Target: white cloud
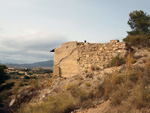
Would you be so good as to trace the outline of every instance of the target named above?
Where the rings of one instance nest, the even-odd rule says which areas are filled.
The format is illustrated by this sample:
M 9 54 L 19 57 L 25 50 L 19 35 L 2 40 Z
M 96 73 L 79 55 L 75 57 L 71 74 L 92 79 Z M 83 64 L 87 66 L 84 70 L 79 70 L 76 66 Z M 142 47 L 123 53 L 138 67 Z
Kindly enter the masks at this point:
M 60 46 L 60 44 L 67 41 L 67 40 L 64 36 L 54 33 L 45 32 L 41 32 L 30 30 L 31 31 L 23 35 L 16 35 L 11 36 L 5 35 L 1 35 L 0 42 L 0 50 L 1 56 L 0 54 L 0 59 L 3 63 L 4 62 L 10 63 L 9 62 L 15 63 L 13 62 L 22 63 L 27 63 L 39 61 L 48 60 L 53 59 L 53 53 L 48 52 L 50 51 L 50 50 L 59 46 Z

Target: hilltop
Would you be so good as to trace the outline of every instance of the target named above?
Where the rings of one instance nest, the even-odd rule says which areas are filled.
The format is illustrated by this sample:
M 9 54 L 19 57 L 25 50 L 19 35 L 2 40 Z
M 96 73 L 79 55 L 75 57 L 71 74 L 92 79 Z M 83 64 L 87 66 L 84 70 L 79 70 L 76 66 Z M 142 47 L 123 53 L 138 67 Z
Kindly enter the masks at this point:
M 29 112 L 38 113 L 88 113 L 131 113 L 135 112 L 136 113 L 148 113 L 150 110 L 149 105 L 150 107 L 150 98 L 149 94 L 150 90 L 150 52 L 149 48 L 139 48 L 132 46 L 132 51 L 128 52 L 128 55 L 124 57 L 124 63 L 117 56 L 113 58 L 110 62 L 111 65 L 102 69 L 94 68 L 91 67 L 91 71 L 89 72 L 85 71 L 73 76 L 67 77 L 56 76 L 36 77 L 37 78 L 32 77 L 29 79 L 26 77 L 22 79 L 20 83 L 16 82 L 10 89 L 4 91 L 10 90 L 9 93 L 4 92 L 0 93 L 5 97 L 6 100 L 3 100 L 4 105 L 19 113 L 31 113 Z M 8 87 L 12 83 L 12 79 L 6 82 L 5 87 Z
M 107 67 L 104 69 L 95 69 L 90 72 L 83 72 L 79 74 L 72 77 L 67 78 L 61 77 L 54 77 L 51 82 L 51 86 L 46 87 L 39 91 L 39 95 L 35 97 L 30 100 L 29 104 L 27 104 L 25 109 L 21 108 L 19 111 L 20 113 L 23 111 L 26 113 L 30 112 L 32 110 L 37 113 L 41 113 L 37 111 L 41 111 L 47 113 L 55 111 L 51 113 L 92 113 L 125 113 L 130 112 L 141 113 L 145 112 L 146 113 L 150 111 L 149 107 L 150 103 L 149 101 L 150 99 L 149 95 L 150 89 L 150 80 L 149 76 L 150 72 L 150 51 L 145 48 L 139 49 L 133 47 L 133 52 L 128 54 L 126 58 L 126 62 L 118 66 L 114 63 L 111 67 Z M 115 57 L 114 57 L 113 61 L 117 63 L 118 61 L 114 61 Z M 35 100 L 38 101 L 38 103 L 35 103 Z M 54 108 L 57 107 L 57 109 Z

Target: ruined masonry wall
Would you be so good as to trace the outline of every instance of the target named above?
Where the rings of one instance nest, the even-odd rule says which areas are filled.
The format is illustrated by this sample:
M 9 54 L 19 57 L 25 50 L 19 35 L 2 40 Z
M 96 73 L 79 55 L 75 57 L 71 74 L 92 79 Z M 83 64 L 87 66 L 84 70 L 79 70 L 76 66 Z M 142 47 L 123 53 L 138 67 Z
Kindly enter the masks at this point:
M 113 58 L 119 54 L 120 54 L 120 57 L 124 57 L 127 53 L 127 48 L 128 50 L 127 44 L 123 42 L 119 42 L 118 40 L 113 40 L 109 43 L 102 43 L 104 44 L 96 43 L 90 44 L 82 43 L 78 43 L 78 57 L 79 67 L 80 71 L 87 71 L 85 70 L 89 71 L 93 68 L 102 69 L 106 67 L 107 67 L 107 66 Z
M 120 57 L 124 57 L 127 54 L 128 50 L 128 46 L 127 44 L 123 42 L 119 42 L 118 40 L 111 40 L 110 43 L 91 43 L 75 42 L 77 41 L 64 43 L 61 46 L 55 49 L 54 60 L 53 74 L 56 75 L 64 77 L 68 77 L 76 75 L 82 71 L 92 71 L 90 70 L 94 67 L 100 69 L 102 69 L 106 67 L 113 58 L 119 54 L 120 54 Z

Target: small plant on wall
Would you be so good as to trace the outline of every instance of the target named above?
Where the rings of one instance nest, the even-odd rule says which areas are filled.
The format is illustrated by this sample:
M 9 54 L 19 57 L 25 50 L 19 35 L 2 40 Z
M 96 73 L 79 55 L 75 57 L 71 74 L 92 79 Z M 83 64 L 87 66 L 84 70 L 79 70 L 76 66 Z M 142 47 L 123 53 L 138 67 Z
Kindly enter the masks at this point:
M 119 54 L 111 60 L 108 66 L 110 67 L 115 66 L 120 66 L 120 65 L 125 63 L 125 59 L 123 58 L 118 57 L 121 55 Z

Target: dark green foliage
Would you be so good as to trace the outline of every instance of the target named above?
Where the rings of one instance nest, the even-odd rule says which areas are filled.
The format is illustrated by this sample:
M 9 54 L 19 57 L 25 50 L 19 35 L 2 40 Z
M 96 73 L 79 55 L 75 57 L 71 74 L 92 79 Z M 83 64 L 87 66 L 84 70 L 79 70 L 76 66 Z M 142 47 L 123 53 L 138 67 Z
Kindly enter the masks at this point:
M 134 46 L 143 47 L 149 47 L 150 45 L 150 16 L 145 13 L 144 12 L 140 10 L 141 11 L 134 11 L 129 14 L 130 17 L 128 23 L 132 30 L 127 32 L 128 34 L 128 36 L 122 40 Z
M 140 35 L 136 35 L 132 36 L 131 35 L 126 37 L 126 38 L 123 39 L 123 41 L 129 43 L 131 45 L 139 47 L 150 47 L 150 36 L 149 35 L 141 34 Z
M 27 83 L 20 83 L 19 85 L 20 87 L 28 85 Z
M 3 107 L 2 102 L 2 97 L 0 95 L 0 107 Z
M 35 74 L 41 74 L 52 73 L 52 70 L 46 69 L 40 69 L 32 72 Z
M 14 86 L 14 82 L 9 82 L 11 83 L 5 83 L 0 85 L 0 107 L 3 107 L 3 100 L 5 100 L 7 98 L 9 98 L 7 97 L 13 94 L 8 90 L 10 89 Z
M 125 61 L 124 59 L 119 57 L 121 55 L 118 54 L 117 56 L 113 58 L 110 62 L 109 67 L 116 66 L 118 66 L 126 62 Z
M 128 15 L 130 16 L 128 23 L 132 30 L 133 31 L 128 32 L 129 35 L 137 35 L 142 33 L 146 34 L 150 34 L 150 16 L 143 12 L 144 11 L 139 10 L 141 11 L 137 11 L 137 10 L 132 12 Z
M 14 87 L 14 82 L 10 82 L 12 83 L 8 83 L 4 85 L 1 85 L 0 87 L 0 91 L 5 90 L 11 89 L 12 87 L 13 85 Z
M 24 76 L 24 79 L 30 79 L 30 77 L 26 76 Z
M 35 76 L 29 78 L 36 79 L 38 78 Z
M 5 82 L 5 80 L 6 80 L 10 77 L 5 73 L 5 69 L 6 69 L 8 68 L 4 65 L 0 65 L 0 84 Z

